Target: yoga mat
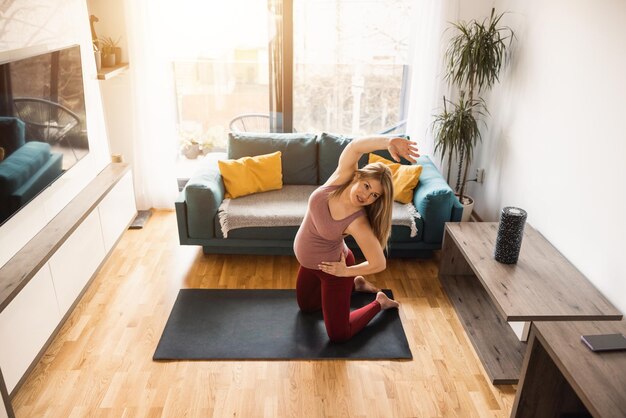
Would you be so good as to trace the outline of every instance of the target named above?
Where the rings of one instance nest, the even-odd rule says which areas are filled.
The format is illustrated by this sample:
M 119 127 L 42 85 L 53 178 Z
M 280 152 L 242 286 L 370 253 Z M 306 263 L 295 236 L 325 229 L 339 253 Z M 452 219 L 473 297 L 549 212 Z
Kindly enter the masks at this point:
M 325 328 L 321 311 L 313 313 L 302 313 L 297 306 L 295 290 L 283 290 L 181 289 L 179 293 L 154 355 L 153 360 L 194 360 L 335 359 L 411 359 L 412 357 L 397 309 L 382 311 L 360 332 L 347 342 L 333 343 L 329 341 Z M 358 308 L 374 300 L 376 295 L 354 292 L 351 300 L 352 308 Z M 391 298 L 391 291 L 383 290 Z

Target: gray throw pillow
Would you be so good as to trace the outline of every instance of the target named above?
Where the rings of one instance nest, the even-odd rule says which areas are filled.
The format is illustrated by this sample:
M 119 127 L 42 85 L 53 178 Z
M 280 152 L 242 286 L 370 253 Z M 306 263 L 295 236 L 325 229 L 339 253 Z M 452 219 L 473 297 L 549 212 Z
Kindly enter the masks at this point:
M 246 156 L 254 156 L 268 154 L 280 150 L 282 154 L 281 159 L 283 178 L 283 184 L 308 185 L 313 185 L 317 184 L 318 169 L 317 164 L 317 143 L 315 134 L 297 133 L 292 134 L 270 133 L 231 133 L 229 134 L 228 151 L 228 159 L 236 159 Z

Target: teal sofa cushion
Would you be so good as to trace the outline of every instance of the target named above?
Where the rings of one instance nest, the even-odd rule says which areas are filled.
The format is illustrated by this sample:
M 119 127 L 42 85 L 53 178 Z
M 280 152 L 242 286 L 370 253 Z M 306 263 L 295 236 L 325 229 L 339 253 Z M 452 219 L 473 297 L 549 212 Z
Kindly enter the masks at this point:
M 337 135 L 328 133 L 322 133 L 318 139 L 319 165 L 319 179 L 318 184 L 324 184 L 336 169 L 338 164 L 340 154 L 353 138 L 341 135 Z
M 196 175 L 188 182 L 184 190 L 185 200 L 188 206 L 193 209 L 187 212 L 187 219 L 190 237 L 193 238 L 200 238 L 213 237 L 216 232 L 213 225 L 214 218 L 217 218 L 217 211 L 225 196 L 225 189 L 219 169 L 216 162 L 213 166 L 206 168 L 203 172 Z
M 422 156 L 418 158 L 417 164 L 421 164 L 423 168 L 420 178 L 419 184 L 415 191 L 413 203 L 417 210 L 420 214 L 424 223 L 423 234 L 423 241 L 429 243 L 438 243 L 442 240 L 445 224 L 445 222 L 454 221 L 460 221 L 460 212 L 454 210 L 460 205 L 453 191 L 428 156 Z
M 316 185 L 318 172 L 317 159 L 318 161 L 316 135 L 312 134 L 284 134 L 270 133 L 266 134 L 252 133 L 231 133 L 229 134 L 228 149 L 228 159 L 236 159 L 247 156 L 253 156 L 267 154 L 278 151 L 282 152 L 282 164 L 283 184 L 308 185 Z
M 15 151 L 8 157 L 0 163 L 0 196 L 8 196 L 32 178 L 32 177 L 44 164 L 51 156 L 51 149 L 49 144 L 42 142 L 38 142 L 32 141 L 25 144 Z
M 25 123 L 20 119 L 13 117 L 0 117 L 0 147 L 4 148 L 5 152 L 5 158 L 12 154 L 12 153 L 25 144 Z

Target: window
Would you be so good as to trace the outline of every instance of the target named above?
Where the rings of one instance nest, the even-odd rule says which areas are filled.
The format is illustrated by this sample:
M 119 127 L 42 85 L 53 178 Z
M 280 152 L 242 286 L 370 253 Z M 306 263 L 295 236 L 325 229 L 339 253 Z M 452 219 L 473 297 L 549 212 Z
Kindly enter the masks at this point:
M 351 0 L 294 0 L 294 53 L 293 112 L 294 126 L 305 131 L 318 132 L 325 131 L 356 135 L 370 134 L 384 131 L 406 119 L 406 99 L 405 94 L 408 90 L 408 55 L 410 24 L 411 1 Z
M 186 24 L 178 39 L 182 47 L 177 49 L 174 63 L 179 127 L 182 139 L 199 138 L 218 149 L 223 148 L 230 123 L 236 116 L 261 114 L 264 118 L 245 118 L 250 123 L 256 123 L 254 130 L 280 131 L 291 126 L 298 132 L 331 132 L 358 135 L 382 132 L 402 122 L 406 117 L 408 82 L 408 58 L 411 0 L 236 0 L 219 4 L 184 0 L 175 17 Z

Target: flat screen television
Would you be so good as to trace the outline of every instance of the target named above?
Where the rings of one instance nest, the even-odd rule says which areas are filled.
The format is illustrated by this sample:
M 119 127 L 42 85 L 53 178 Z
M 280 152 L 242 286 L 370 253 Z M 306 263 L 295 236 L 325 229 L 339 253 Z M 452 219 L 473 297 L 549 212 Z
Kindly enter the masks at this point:
M 89 152 L 80 47 L 76 45 L 23 58 L 0 62 L 0 224 L 2 224 L 64 173 L 72 167 Z

